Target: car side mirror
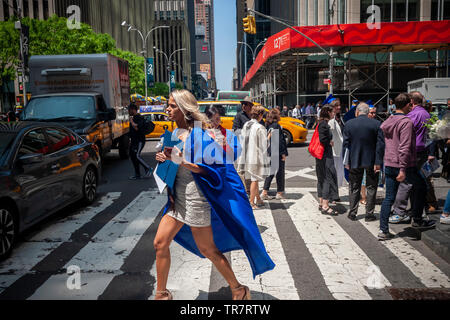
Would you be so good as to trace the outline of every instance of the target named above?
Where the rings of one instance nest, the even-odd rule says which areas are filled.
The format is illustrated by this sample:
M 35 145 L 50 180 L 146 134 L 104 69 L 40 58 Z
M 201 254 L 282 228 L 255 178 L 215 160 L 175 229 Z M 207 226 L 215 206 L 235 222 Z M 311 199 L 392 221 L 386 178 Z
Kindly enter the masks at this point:
M 24 155 L 19 158 L 19 162 L 22 164 L 27 165 L 41 163 L 43 160 L 43 155 L 41 154 L 28 154 Z

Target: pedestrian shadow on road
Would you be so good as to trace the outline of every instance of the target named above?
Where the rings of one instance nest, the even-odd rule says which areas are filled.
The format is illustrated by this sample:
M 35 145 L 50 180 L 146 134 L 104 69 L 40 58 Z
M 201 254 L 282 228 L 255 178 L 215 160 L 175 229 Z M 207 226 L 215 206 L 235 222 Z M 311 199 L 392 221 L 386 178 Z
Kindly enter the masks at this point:
M 221 300 L 232 300 L 232 296 L 231 291 L 229 287 L 222 287 L 219 291 L 213 292 L 209 292 L 201 291 L 200 290 L 199 295 L 196 299 L 197 300 L 206 300 L 204 299 L 216 301 Z M 251 296 L 253 300 L 279 300 L 279 299 L 269 294 L 252 290 L 251 291 Z

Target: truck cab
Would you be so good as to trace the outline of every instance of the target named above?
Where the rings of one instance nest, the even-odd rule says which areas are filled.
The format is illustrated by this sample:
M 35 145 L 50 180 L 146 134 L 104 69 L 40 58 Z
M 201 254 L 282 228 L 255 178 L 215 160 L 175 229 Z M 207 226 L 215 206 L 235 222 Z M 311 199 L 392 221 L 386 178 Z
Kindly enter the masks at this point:
M 129 85 L 128 62 L 108 54 L 88 55 L 34 56 L 30 58 L 30 79 L 32 98 L 22 112 L 20 119 L 26 121 L 56 122 L 70 128 L 90 142 L 96 144 L 102 157 L 113 148 L 118 148 L 120 157 L 124 159 L 128 158 L 129 140 L 129 118 L 127 108 L 129 101 Z

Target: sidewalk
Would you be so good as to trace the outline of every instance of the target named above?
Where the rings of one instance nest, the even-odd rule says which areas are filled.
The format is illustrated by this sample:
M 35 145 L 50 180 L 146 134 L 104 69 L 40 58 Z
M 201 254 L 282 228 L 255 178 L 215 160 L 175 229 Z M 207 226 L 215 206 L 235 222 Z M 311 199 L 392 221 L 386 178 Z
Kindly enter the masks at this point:
M 422 232 L 423 233 L 418 232 L 418 237 L 431 249 L 438 255 L 446 261 L 450 263 L 450 225 L 443 225 L 438 222 L 435 230 L 434 229 Z M 429 215 L 431 219 L 438 221 L 443 208 L 446 197 L 450 186 L 445 179 L 441 178 L 434 178 L 434 184 L 436 195 L 439 200 L 439 212 L 433 215 Z

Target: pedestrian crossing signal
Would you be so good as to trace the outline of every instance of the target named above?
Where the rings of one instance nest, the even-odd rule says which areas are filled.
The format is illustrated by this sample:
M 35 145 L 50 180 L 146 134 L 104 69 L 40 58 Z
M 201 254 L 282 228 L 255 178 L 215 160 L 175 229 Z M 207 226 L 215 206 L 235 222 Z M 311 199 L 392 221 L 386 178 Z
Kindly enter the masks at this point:
M 244 32 L 245 32 L 249 34 L 256 34 L 256 24 L 255 17 L 250 15 L 243 19 Z

